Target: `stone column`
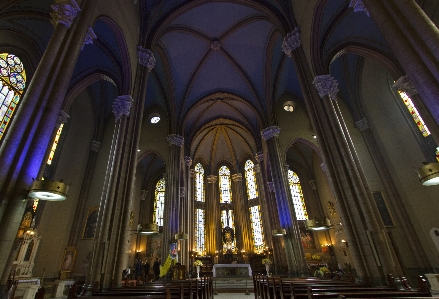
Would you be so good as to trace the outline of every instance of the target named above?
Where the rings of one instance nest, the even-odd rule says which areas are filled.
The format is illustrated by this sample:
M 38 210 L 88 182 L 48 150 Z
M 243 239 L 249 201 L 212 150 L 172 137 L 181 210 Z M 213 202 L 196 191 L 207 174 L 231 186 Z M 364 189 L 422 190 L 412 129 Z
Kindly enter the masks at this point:
M 179 213 L 181 208 L 180 203 L 180 184 L 181 162 L 181 151 L 184 141 L 183 137 L 176 134 L 170 134 L 167 138 L 170 147 L 168 168 L 168 178 L 166 184 L 166 191 L 164 209 L 164 216 L 162 248 L 162 261 L 164 262 L 169 253 L 169 244 L 173 241 L 175 241 L 175 234 L 179 233 L 180 225 Z
M 206 248 L 207 254 L 211 256 L 215 256 L 217 250 L 219 250 L 220 246 L 218 243 L 217 228 L 220 224 L 220 215 L 218 193 L 218 186 L 216 183 L 219 178 L 215 175 L 208 175 L 207 178 L 207 186 L 206 209 Z
M 337 175 L 341 178 L 340 183 L 349 185 L 343 186 L 343 191 L 347 196 L 341 198 L 337 197 L 337 203 L 344 206 L 340 209 L 343 223 L 350 223 L 344 227 L 346 236 L 350 245 L 350 250 L 355 261 L 360 263 L 360 259 L 365 259 L 368 267 L 377 267 L 375 271 L 381 274 L 381 280 L 384 273 L 401 273 L 400 265 L 395 265 L 397 260 L 390 242 L 387 238 L 382 222 L 374 212 L 371 203 L 373 200 L 371 193 L 365 179 L 357 156 L 336 100 L 336 95 L 338 91 L 337 82 L 329 75 L 324 75 L 315 77 L 314 83 L 317 90 L 323 101 L 330 125 L 333 130 L 333 138 L 336 138 L 336 151 L 342 155 L 331 165 L 337 169 Z M 352 248 L 349 238 L 351 238 L 354 243 Z M 362 244 L 356 243 L 357 240 L 363 240 Z M 370 252 L 366 253 L 369 248 Z
M 99 209 L 92 254 L 90 265 L 90 272 L 87 283 L 90 289 L 94 281 L 99 281 L 101 288 L 105 289 L 109 288 L 114 275 L 114 261 L 116 257 L 117 241 L 119 237 L 121 222 L 121 203 L 117 201 L 116 188 L 119 182 L 120 177 L 119 175 L 122 162 L 123 164 L 122 156 L 127 119 L 131 109 L 132 104 L 132 100 L 130 96 L 118 96 L 113 105 L 113 112 L 115 116 L 115 125 L 105 178 Z
M 193 170 L 190 168 L 192 164 L 192 159 L 187 156 L 184 157 L 185 165 L 184 173 L 186 190 L 182 198 L 183 202 L 182 202 L 180 219 L 182 220 L 182 226 L 181 231 L 188 236 L 187 240 L 180 240 L 180 258 L 181 264 L 186 266 L 186 272 L 189 273 L 189 253 L 192 249 L 192 245 L 191 240 L 193 240 L 194 224 L 193 184 Z
M 371 16 L 398 60 L 410 78 L 413 84 L 419 92 L 426 106 L 437 123 L 439 123 L 439 104 L 437 100 L 439 97 L 439 70 L 437 65 L 438 57 L 437 50 L 438 38 L 437 29 L 428 19 L 423 13 L 414 1 L 408 0 L 395 1 L 363 0 L 364 5 L 368 10 Z
M 245 250 L 246 254 L 252 253 L 253 249 L 253 241 L 251 237 L 251 228 L 249 216 L 248 201 L 245 190 L 243 190 L 245 182 L 243 182 L 241 173 L 236 173 L 231 176 L 232 182 L 232 194 L 234 195 L 233 202 L 234 211 L 235 219 L 235 233 L 237 241 L 237 246 L 240 251 Z
M 275 213 L 272 211 L 271 207 L 268 202 L 267 189 L 265 185 L 265 181 L 263 171 L 263 167 L 260 166 L 263 162 L 263 155 L 261 152 L 260 154 L 255 157 L 260 164 L 256 164 L 254 168 L 256 175 L 256 180 L 258 188 L 258 195 L 261 208 L 262 222 L 264 232 L 264 236 L 266 247 L 271 248 L 273 247 L 272 236 L 272 232 L 273 228 L 278 226 L 276 223 L 273 227 L 270 219 L 275 219 L 275 217 L 271 217 L 271 215 L 277 214 L 277 209 Z
M 306 271 L 306 263 L 302 245 L 301 244 L 300 233 L 292 202 L 290 201 L 289 188 L 287 181 L 287 177 L 282 166 L 284 164 L 280 155 L 279 146 L 277 138 L 281 128 L 274 126 L 265 129 L 261 132 L 262 138 L 266 141 L 267 149 L 267 154 L 270 164 L 275 193 L 275 199 L 278 211 L 279 222 L 282 229 L 286 229 L 286 234 L 284 237 L 285 253 L 287 260 L 289 276 L 294 277 L 302 276 Z

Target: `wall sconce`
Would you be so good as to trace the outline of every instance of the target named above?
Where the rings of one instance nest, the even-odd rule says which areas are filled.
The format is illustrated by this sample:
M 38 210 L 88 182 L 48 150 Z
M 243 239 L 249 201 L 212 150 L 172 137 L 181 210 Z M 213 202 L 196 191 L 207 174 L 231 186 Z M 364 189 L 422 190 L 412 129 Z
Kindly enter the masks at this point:
M 422 184 L 422 185 L 427 186 L 438 185 L 439 183 L 439 163 L 435 162 L 431 163 L 423 162 L 424 165 L 417 170 L 418 175 Z
M 295 103 L 292 101 L 286 101 L 283 105 L 284 110 L 288 112 L 293 112 L 295 108 Z
M 140 234 L 157 234 L 159 233 L 158 226 L 157 224 L 148 224 L 150 223 L 145 224 L 141 224 L 139 223 L 137 227 L 137 233 Z
M 57 181 L 43 180 L 34 180 L 29 190 L 28 197 L 35 198 L 43 200 L 52 201 L 61 201 L 67 199 L 67 193 L 70 185 L 64 184 L 62 180 L 58 182 Z
M 343 239 L 341 241 L 344 245 L 345 243 L 346 248 L 350 247 L 349 246 L 347 241 Z
M 275 236 L 281 236 L 286 235 L 286 230 L 281 228 L 282 229 L 278 229 L 272 230 L 272 235 Z

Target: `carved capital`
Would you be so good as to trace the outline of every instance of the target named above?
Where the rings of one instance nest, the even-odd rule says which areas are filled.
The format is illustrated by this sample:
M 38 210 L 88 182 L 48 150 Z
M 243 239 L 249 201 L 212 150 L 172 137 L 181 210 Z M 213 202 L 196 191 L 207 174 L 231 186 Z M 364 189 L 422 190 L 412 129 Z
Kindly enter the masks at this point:
M 83 43 L 81 50 L 83 49 L 86 44 L 93 44 L 93 40 L 97 38 L 97 37 L 92 28 L 90 26 L 87 31 L 86 36 Z
M 137 48 L 138 60 L 139 64 L 140 64 L 147 67 L 150 72 L 154 67 L 156 62 L 156 61 L 152 52 L 148 49 L 144 49 L 143 47 L 139 46 Z
M 274 183 L 272 182 L 267 182 L 267 186 L 269 191 L 271 192 L 275 192 Z
M 176 134 L 172 134 L 168 135 L 167 139 L 169 146 L 174 145 L 181 147 L 184 143 L 184 139 L 183 137 Z
M 74 0 L 66 0 L 64 1 L 56 1 L 56 4 L 51 5 L 53 10 L 50 14 L 52 18 L 51 22 L 55 27 L 59 22 L 69 28 L 80 11 L 80 8 Z
M 180 187 L 180 197 L 184 197 L 185 195 L 185 188 L 184 187 Z
M 185 164 L 188 168 L 189 167 L 192 165 L 192 159 L 190 157 L 186 156 L 184 157 L 185 163 Z
M 409 77 L 407 75 L 401 77 L 396 81 L 392 87 L 398 90 L 399 91 L 406 93 L 409 97 L 413 95 L 418 94 L 418 92 L 414 86 L 413 85 Z
M 359 12 L 364 11 L 369 18 L 370 16 L 370 14 L 366 7 L 364 5 L 362 1 L 363 0 L 351 0 L 349 6 L 350 8 L 351 6 L 354 10 L 354 12 Z
M 276 126 L 272 126 L 265 129 L 261 132 L 261 135 L 264 140 L 267 140 L 278 136 L 280 132 L 280 128 Z
M 326 172 L 327 168 L 326 170 L 326 166 L 323 161 L 320 166 L 323 171 Z
M 367 118 L 364 118 L 360 120 L 356 122 L 355 121 L 355 126 L 362 132 L 368 129 L 369 129 Z
M 296 27 L 293 31 L 287 34 L 284 38 L 282 45 L 282 51 L 291 58 L 291 52 L 301 45 L 300 36 L 300 32 L 299 27 Z
M 217 179 L 218 179 L 216 175 L 209 175 L 208 177 L 207 175 L 207 180 L 208 184 L 212 184 L 216 183 Z
M 233 174 L 231 177 L 233 182 L 241 182 L 242 180 L 242 174 L 240 173 L 235 173 L 237 174 Z
M 255 166 L 254 164 L 254 169 L 255 173 L 260 173 L 261 172 L 261 168 L 260 164 L 256 164 Z
M 317 186 L 315 180 L 309 180 L 308 182 L 310 185 L 312 190 L 317 190 Z
M 332 100 L 336 100 L 337 92 L 339 91 L 338 88 L 338 82 L 330 75 L 322 75 L 320 76 L 316 76 L 313 82 L 318 92 L 320 97 L 322 98 L 326 95 L 328 95 Z
M 61 125 L 66 123 L 70 117 L 65 111 L 61 110 L 59 112 L 55 126 L 55 127 L 59 129 Z
M 90 150 L 94 152 L 99 152 L 101 145 L 101 143 L 97 141 L 93 140 L 91 143 L 91 147 Z
M 115 116 L 117 122 L 123 115 L 129 116 L 132 105 L 133 100 L 130 95 L 121 95 L 123 96 L 118 96 L 113 103 L 112 110 Z
M 255 159 L 259 162 L 257 163 L 262 163 L 262 162 L 264 159 L 264 154 L 261 150 L 261 152 L 259 152 L 255 155 Z

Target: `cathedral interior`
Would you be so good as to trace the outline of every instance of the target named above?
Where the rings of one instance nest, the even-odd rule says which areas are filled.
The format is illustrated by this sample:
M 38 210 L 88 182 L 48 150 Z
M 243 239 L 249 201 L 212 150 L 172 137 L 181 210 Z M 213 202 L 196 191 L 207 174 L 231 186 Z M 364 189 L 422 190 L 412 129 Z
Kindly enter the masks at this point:
M 129 267 L 134 278 L 138 263 L 160 261 L 164 268 L 170 258 L 191 278 L 195 272 L 194 260 L 201 260 L 206 268 L 225 263 L 249 264 L 255 272 L 263 269 L 263 259 L 269 259 L 272 273 L 292 277 L 314 276 L 320 267 L 355 275 L 355 279 L 383 284 L 388 273 L 415 281 L 417 276 L 436 272 L 439 262 L 438 186 L 427 179 L 439 173 L 439 1 L 433 0 L 41 0 L 5 0 L 0 2 L 0 286 L 5 286 L 9 278 L 79 279 L 89 285 L 98 280 L 105 289 Z

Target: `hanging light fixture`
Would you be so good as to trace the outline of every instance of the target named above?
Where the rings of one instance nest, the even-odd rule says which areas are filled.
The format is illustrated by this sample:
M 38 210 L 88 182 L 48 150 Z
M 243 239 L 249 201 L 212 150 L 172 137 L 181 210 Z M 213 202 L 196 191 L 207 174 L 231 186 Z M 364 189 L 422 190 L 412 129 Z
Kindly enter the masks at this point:
M 282 228 L 280 229 L 278 229 L 272 230 L 272 235 L 275 236 L 281 236 L 286 235 L 286 230 Z
M 326 230 L 331 228 L 331 223 L 329 219 L 325 217 L 321 219 L 316 217 L 316 218 L 313 219 L 309 219 L 305 220 L 305 225 L 306 229 L 311 230 Z
M 292 101 L 286 101 L 283 106 L 284 110 L 288 112 L 293 112 L 295 107 L 295 103 Z
M 183 233 L 179 233 L 175 234 L 175 239 L 178 240 L 186 240 L 188 238 L 187 234 Z
M 65 184 L 62 180 L 58 182 L 59 181 L 41 180 L 35 180 L 32 184 L 29 191 L 28 196 L 32 198 L 35 198 L 43 200 L 52 201 L 61 201 L 67 199 L 67 192 L 69 188 L 69 185 Z
M 428 186 L 437 185 L 439 184 L 439 163 L 435 162 L 431 163 L 423 162 L 424 165 L 417 170 L 417 172 L 421 182 L 424 186 Z
M 137 233 L 140 234 L 158 234 L 159 232 L 158 225 L 156 224 L 151 224 L 147 223 L 145 224 L 141 224 L 139 223 L 137 227 Z

